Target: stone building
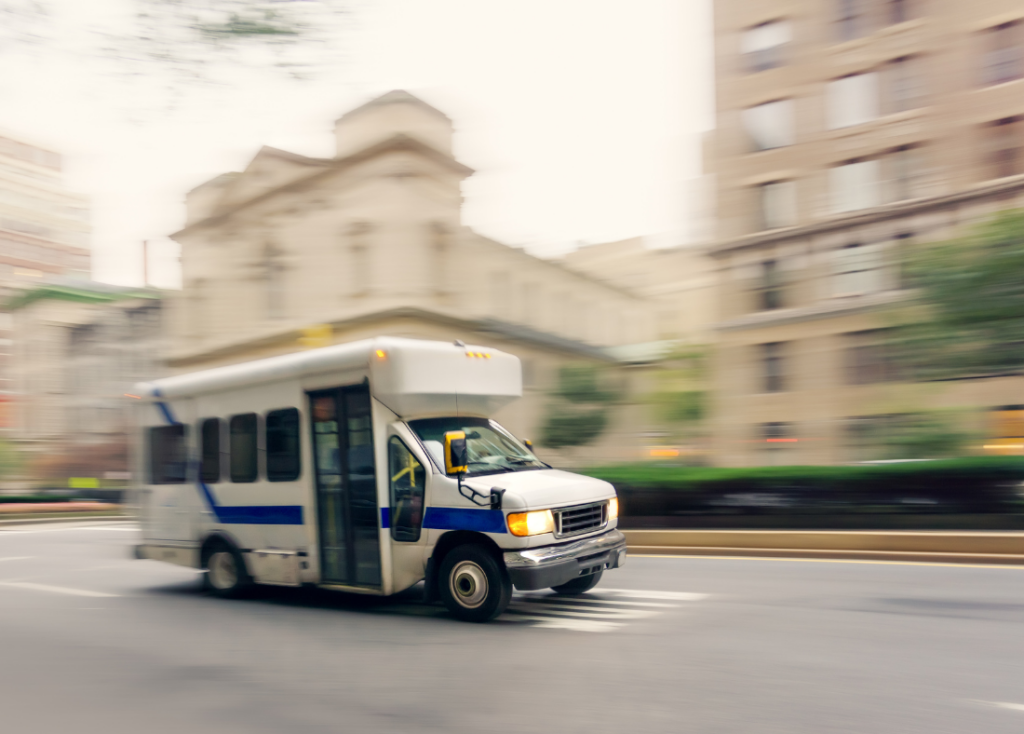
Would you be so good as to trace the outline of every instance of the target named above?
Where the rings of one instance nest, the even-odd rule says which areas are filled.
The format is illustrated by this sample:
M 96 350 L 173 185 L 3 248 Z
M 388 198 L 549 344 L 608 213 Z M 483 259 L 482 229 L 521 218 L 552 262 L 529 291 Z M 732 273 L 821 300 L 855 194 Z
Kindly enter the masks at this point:
M 498 417 L 520 435 L 536 437 L 559 366 L 576 362 L 615 366 L 605 347 L 654 339 L 654 318 L 648 301 L 630 290 L 532 256 L 472 231 L 461 222 L 462 182 L 474 172 L 453 157 L 453 123 L 445 114 L 406 92 L 393 91 L 345 114 L 335 124 L 336 156 L 317 160 L 265 146 L 242 172 L 221 175 L 187 194 L 187 225 L 172 236 L 181 246 L 183 289 L 171 301 L 169 366 L 176 371 L 190 371 L 297 350 L 311 327 L 321 325 L 325 343 L 347 342 L 377 334 L 482 343 L 517 354 L 524 362 L 525 396 Z M 619 420 L 605 436 L 605 446 L 620 448 L 631 442 L 630 429 Z
M 10 135 L 0 134 L 0 301 L 5 301 L 20 288 L 29 287 L 43 278 L 55 276 L 89 277 L 90 267 L 88 203 L 85 198 L 68 191 L 61 178 L 62 160 L 60 154 Z M 13 420 L 11 405 L 11 315 L 0 309 L 0 430 L 12 428 Z
M 717 456 L 721 464 L 833 463 L 877 458 L 884 453 L 886 430 L 917 410 L 971 407 L 977 429 L 984 430 L 987 413 L 1021 402 L 1024 379 L 1007 377 L 913 386 L 900 382 L 885 349 L 886 308 L 908 296 L 904 259 L 911 248 L 947 238 L 1003 208 L 1024 206 L 1024 6 L 1013 0 L 983 0 L 967 3 L 922 0 L 714 0 L 717 129 L 706 144 L 705 161 L 716 204 L 715 258 L 718 275 L 718 361 L 715 406 Z
M 13 347 L 12 372 L 14 416 L 11 436 L 30 457 L 35 479 L 58 481 L 70 476 L 87 476 L 101 479 L 108 474 L 122 476 L 127 470 L 128 431 L 134 402 L 129 396 L 134 383 L 162 376 L 163 347 L 161 293 L 152 289 L 125 288 L 92 282 L 51 280 L 17 294 L 7 305 L 13 318 Z

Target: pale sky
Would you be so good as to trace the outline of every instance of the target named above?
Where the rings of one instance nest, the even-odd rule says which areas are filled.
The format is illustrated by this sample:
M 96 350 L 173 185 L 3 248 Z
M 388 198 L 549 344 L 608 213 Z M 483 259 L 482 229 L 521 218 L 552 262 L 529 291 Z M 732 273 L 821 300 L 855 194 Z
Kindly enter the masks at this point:
M 355 4 L 354 21 L 339 39 L 342 60 L 330 71 L 305 82 L 274 74 L 236 73 L 230 86 L 194 89 L 174 111 L 140 113 L 138 103 L 152 97 L 153 79 L 124 80 L 105 61 L 90 61 L 84 27 L 116 27 L 132 0 L 49 0 L 57 8 L 48 27 L 54 41 L 43 51 L 0 55 L 0 128 L 63 152 L 68 185 L 92 199 L 93 277 L 110 283 L 141 283 L 141 240 L 151 240 L 150 279 L 156 286 L 178 286 L 177 246 L 165 237 L 184 224 L 184 192 L 224 171 L 241 170 L 264 143 L 311 156 L 333 156 L 333 121 L 350 108 L 390 89 L 405 88 L 446 112 L 456 124 L 455 155 L 478 172 L 465 183 L 464 223 L 490 237 L 550 257 L 576 245 L 644 235 L 659 245 L 681 244 L 690 238 L 700 164 L 700 135 L 712 125 L 710 0 L 363 0 Z

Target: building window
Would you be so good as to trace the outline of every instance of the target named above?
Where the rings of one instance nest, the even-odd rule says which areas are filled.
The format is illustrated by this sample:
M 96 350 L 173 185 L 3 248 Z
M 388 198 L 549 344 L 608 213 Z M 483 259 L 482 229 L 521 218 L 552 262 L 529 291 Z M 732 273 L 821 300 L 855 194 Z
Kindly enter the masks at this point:
M 284 308 L 286 288 L 284 265 L 281 258 L 281 253 L 273 244 L 267 244 L 265 251 L 265 264 L 266 311 L 268 319 L 277 319 L 284 316 Z
M 210 418 L 202 421 L 200 427 L 200 478 L 203 483 L 219 483 L 221 478 L 220 456 L 221 434 L 221 421 L 217 418 Z
M 899 24 L 911 19 L 912 15 L 912 0 L 888 0 L 888 20 L 890 24 Z
M 433 273 L 433 281 L 435 292 L 439 295 L 446 295 L 450 289 L 450 239 L 447 229 L 442 223 L 434 222 L 429 226 L 429 233 L 431 241 Z
M 892 114 L 918 108 L 923 104 L 924 94 L 923 78 L 921 72 L 921 58 L 916 56 L 907 56 L 894 59 L 887 63 L 883 71 L 884 95 L 883 104 L 885 114 Z
M 907 200 L 919 195 L 918 191 L 921 172 L 923 167 L 920 148 L 912 146 L 902 146 L 885 155 L 882 160 L 882 168 L 885 178 L 885 199 L 887 203 Z
M 861 462 L 883 459 L 887 454 L 887 438 L 891 433 L 892 416 L 883 415 L 859 416 L 847 419 L 845 429 L 845 440 L 847 452 L 850 461 Z
M 788 453 L 786 450 L 798 441 L 793 435 L 793 424 L 786 422 L 767 422 L 760 425 L 760 437 L 769 458 L 766 463 L 770 465 L 776 465 L 784 463 L 782 458 Z
M 424 467 L 400 439 L 392 436 L 388 445 L 390 488 L 390 521 L 392 538 L 397 541 L 408 542 L 416 542 L 420 539 L 423 516 L 426 473 Z
M 885 281 L 883 250 L 879 244 L 865 245 L 858 243 L 852 243 L 836 251 L 834 255 L 835 261 L 833 284 L 833 295 L 839 297 L 861 295 L 880 291 L 884 289 Z
M 862 124 L 876 119 L 879 115 L 878 75 L 875 71 L 846 76 L 829 82 L 826 89 L 827 117 L 829 129 L 838 129 Z
M 1021 148 L 1024 141 L 1024 118 L 1018 117 L 1012 117 L 999 120 L 984 127 L 983 134 L 990 148 L 989 160 L 990 177 L 999 178 L 1017 175 L 1022 173 L 1022 161 Z
M 784 63 L 785 49 L 791 38 L 791 31 L 790 22 L 783 20 L 777 20 L 760 24 L 744 31 L 741 37 L 741 50 L 745 66 L 749 71 L 756 72 L 778 67 Z
M 792 100 L 787 99 L 769 102 L 745 109 L 742 113 L 743 125 L 754 151 L 759 151 L 792 145 L 794 141 L 793 124 Z
M 779 263 L 775 260 L 767 260 L 762 263 L 758 302 L 760 310 L 774 310 L 782 307 L 782 281 Z
M 760 217 L 759 228 L 765 230 L 791 226 L 796 223 L 796 196 L 795 181 L 774 181 L 764 183 L 758 186 L 759 207 Z
M 182 423 L 173 425 L 153 427 L 149 429 L 148 436 L 150 484 L 178 484 L 186 482 L 188 458 L 186 428 Z
M 763 391 L 768 393 L 781 392 L 785 390 L 785 382 L 783 358 L 783 351 L 784 343 L 779 342 L 760 344 L 761 356 Z
M 859 210 L 881 205 L 881 194 L 879 182 L 879 160 L 854 160 L 830 169 L 830 194 L 832 213 L 840 213 Z
M 898 260 L 898 269 L 897 284 L 900 289 L 909 289 L 914 287 L 914 281 L 912 267 L 911 268 L 913 241 L 914 235 L 910 232 L 903 232 L 896 235 L 896 242 L 895 246 L 896 256 Z
M 853 40 L 867 34 L 869 27 L 866 7 L 866 0 L 837 0 L 838 8 L 838 27 L 839 37 L 841 41 Z
M 871 330 L 851 333 L 845 335 L 846 346 L 844 350 L 846 382 L 851 385 L 869 384 L 895 381 L 898 377 L 898 372 L 887 330 Z
M 300 451 L 299 412 L 294 407 L 267 412 L 265 421 L 266 443 L 266 463 L 267 479 L 272 482 L 291 481 L 297 480 L 301 472 Z
M 349 284 L 349 293 L 353 296 L 364 296 L 371 290 L 372 282 L 372 274 L 370 266 L 370 242 L 371 224 L 364 222 L 356 222 L 349 227 L 348 240 L 350 253 Z
M 257 438 L 258 416 L 254 413 L 234 415 L 230 420 L 230 480 L 235 483 L 250 483 L 256 481 L 258 474 L 258 447 Z
M 989 85 L 999 84 L 1021 78 L 1024 59 L 1024 44 L 1021 39 L 1024 34 L 1024 25 L 1019 21 L 1005 23 L 990 29 L 986 32 L 984 40 L 986 50 L 983 59 L 983 83 Z

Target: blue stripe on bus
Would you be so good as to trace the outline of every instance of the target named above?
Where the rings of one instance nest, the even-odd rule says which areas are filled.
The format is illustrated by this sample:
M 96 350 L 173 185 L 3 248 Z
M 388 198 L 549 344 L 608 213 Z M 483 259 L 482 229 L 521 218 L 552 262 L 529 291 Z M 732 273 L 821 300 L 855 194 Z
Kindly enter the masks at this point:
M 504 514 L 499 510 L 481 510 L 466 508 L 443 508 L 427 507 L 423 527 L 429 529 L 458 530 L 470 530 L 494 533 L 506 533 Z M 381 529 L 390 529 L 390 509 L 386 507 L 380 507 Z
M 423 527 L 430 529 L 457 530 L 467 530 L 499 534 L 507 533 L 504 515 L 501 510 L 430 507 L 426 509 Z
M 223 506 L 218 504 L 208 485 L 201 480 L 197 480 L 197 485 L 210 509 L 221 524 L 288 525 L 304 525 L 303 506 L 299 505 L 287 506 Z M 174 417 L 169 405 L 163 401 L 155 402 L 169 425 L 181 425 Z M 154 388 L 153 392 L 156 397 L 162 397 L 159 388 Z

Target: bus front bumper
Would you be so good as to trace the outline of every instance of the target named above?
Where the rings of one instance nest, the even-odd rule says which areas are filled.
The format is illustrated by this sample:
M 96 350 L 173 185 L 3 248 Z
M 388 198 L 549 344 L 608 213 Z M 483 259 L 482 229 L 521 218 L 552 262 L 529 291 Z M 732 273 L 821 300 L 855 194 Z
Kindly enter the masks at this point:
M 508 551 L 504 553 L 504 561 L 516 589 L 524 591 L 536 590 L 561 585 L 579 577 L 622 566 L 626 557 L 626 539 L 622 533 L 614 529 L 599 535 L 565 544 L 526 549 L 519 551 Z

